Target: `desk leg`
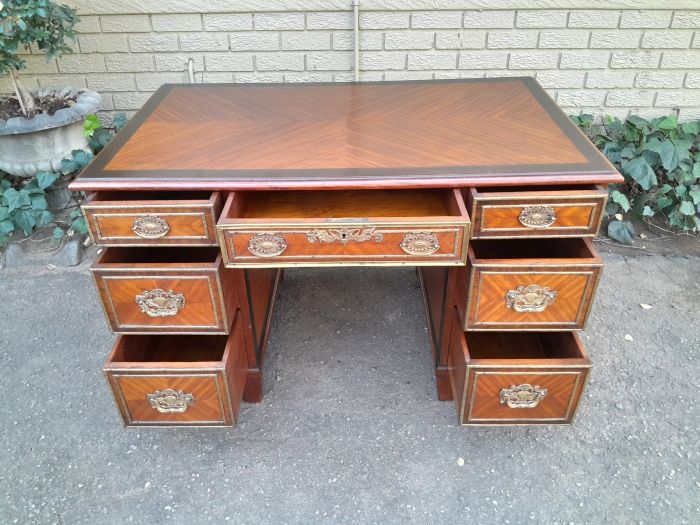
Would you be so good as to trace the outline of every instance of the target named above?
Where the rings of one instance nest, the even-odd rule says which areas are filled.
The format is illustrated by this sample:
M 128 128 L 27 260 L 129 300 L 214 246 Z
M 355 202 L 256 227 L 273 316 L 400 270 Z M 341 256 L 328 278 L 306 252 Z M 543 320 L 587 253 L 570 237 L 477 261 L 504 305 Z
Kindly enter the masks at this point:
M 439 400 L 447 401 L 453 399 L 447 366 L 447 360 L 449 341 L 451 330 L 452 308 L 454 301 L 456 277 L 456 269 L 452 267 L 423 267 L 418 269 L 418 273 L 422 288 L 428 328 L 436 370 L 435 371 L 437 395 Z
M 237 281 L 242 314 L 247 328 L 245 336 L 249 370 L 243 398 L 246 402 L 253 403 L 261 402 L 263 395 L 263 367 L 271 323 L 274 304 L 281 275 L 281 269 L 247 269 L 238 271 Z

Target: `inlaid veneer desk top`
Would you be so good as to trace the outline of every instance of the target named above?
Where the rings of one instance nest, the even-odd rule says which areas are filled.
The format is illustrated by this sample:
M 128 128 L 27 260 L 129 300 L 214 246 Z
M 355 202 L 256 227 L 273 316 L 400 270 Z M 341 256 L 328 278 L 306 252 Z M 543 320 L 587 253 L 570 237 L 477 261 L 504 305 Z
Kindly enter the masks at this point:
M 440 81 L 417 81 L 376 83 L 163 85 L 71 186 L 71 190 L 147 190 L 336 189 L 435 187 L 471 187 L 505 185 L 586 184 L 622 181 L 621 177 L 532 78 Z

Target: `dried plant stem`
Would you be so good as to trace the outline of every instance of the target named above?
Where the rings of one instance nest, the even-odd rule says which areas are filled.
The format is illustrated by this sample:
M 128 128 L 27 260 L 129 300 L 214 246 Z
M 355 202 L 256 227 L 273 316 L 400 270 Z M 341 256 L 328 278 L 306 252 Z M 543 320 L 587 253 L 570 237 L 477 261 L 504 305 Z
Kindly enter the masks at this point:
M 24 99 L 23 95 L 19 87 L 16 76 L 16 73 L 14 69 L 10 69 L 10 77 L 12 81 L 13 87 L 15 91 L 17 99 L 20 105 L 20 108 L 24 116 L 26 117 L 28 116 L 27 109 L 25 106 Z

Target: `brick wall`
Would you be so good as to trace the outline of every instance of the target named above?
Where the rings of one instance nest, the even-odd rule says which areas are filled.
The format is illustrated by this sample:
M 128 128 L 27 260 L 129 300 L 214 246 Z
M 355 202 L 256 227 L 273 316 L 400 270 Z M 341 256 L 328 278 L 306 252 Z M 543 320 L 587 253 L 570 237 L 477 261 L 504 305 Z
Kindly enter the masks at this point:
M 700 0 L 638 0 L 468 0 L 460 2 L 445 0 L 362 0 L 360 80 L 386 80 L 467 78 L 534 75 L 566 112 L 650 116 L 678 112 L 682 119 L 700 118 Z M 353 79 L 353 21 L 350 0 L 245 0 L 234 2 L 219 0 L 135 1 L 80 0 L 76 3 L 82 20 L 75 53 L 47 63 L 41 56 L 27 55 L 29 67 L 23 78 L 30 87 L 87 86 L 104 94 L 103 113 L 108 117 L 115 111 L 134 112 L 163 83 L 187 82 L 186 64 L 189 57 L 194 60 L 196 82 L 282 82 L 349 81 Z M 9 91 L 9 80 L 1 79 L 0 90 Z M 487 8 L 508 5 L 509 9 Z M 445 9 L 430 9 L 435 4 Z

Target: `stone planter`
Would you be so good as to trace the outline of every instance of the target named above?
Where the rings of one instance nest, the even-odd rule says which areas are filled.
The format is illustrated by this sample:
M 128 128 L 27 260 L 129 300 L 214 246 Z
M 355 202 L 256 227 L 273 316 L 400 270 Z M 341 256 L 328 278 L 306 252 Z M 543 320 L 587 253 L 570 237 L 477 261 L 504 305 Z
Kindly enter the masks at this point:
M 0 121 L 0 170 L 16 176 L 31 177 L 40 171 L 59 172 L 62 159 L 70 158 L 73 150 L 88 150 L 88 139 L 83 136 L 83 123 L 86 116 L 94 113 L 100 108 L 101 96 L 93 90 L 67 88 L 58 92 L 62 96 L 76 95 L 76 103 L 71 107 L 58 110 L 54 115 L 40 114 L 30 119 L 18 117 Z M 48 95 L 51 91 L 41 91 L 40 95 Z

